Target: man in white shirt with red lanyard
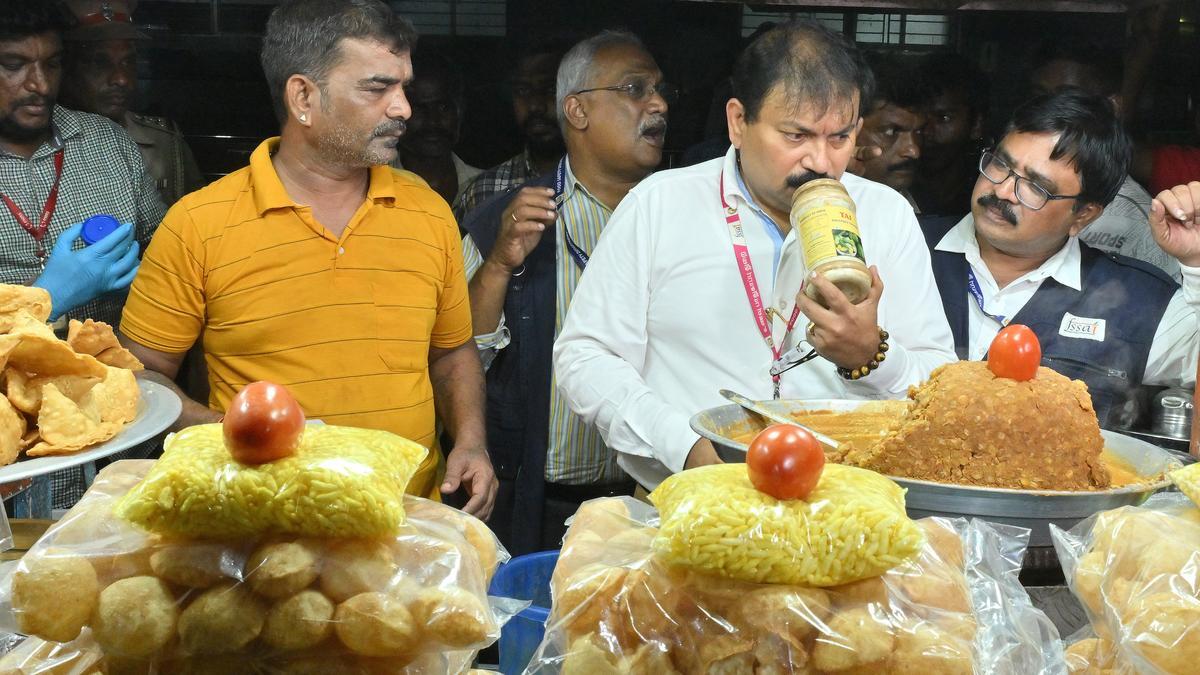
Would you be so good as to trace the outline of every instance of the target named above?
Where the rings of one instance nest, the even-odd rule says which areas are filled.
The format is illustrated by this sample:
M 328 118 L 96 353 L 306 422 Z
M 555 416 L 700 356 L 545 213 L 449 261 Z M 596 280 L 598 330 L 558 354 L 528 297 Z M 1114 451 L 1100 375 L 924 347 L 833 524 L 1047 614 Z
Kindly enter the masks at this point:
M 645 488 L 652 488 L 673 472 L 720 461 L 712 445 L 689 428 L 689 418 L 698 411 L 724 402 L 717 390 L 728 387 L 755 398 L 901 398 L 937 366 L 955 359 L 951 334 L 940 305 L 925 245 L 910 204 L 893 189 L 846 173 L 862 121 L 861 101 L 870 99 L 872 77 L 856 48 L 838 35 L 812 22 L 791 22 L 767 31 L 746 49 L 733 73 L 734 97 L 726 104 L 732 147 L 725 157 L 688 168 L 657 173 L 633 189 L 616 209 L 578 287 L 554 353 L 557 383 L 574 412 L 600 429 L 608 445 L 620 452 L 620 465 Z M 822 176 L 841 180 L 857 206 L 857 218 L 873 280 L 867 299 L 854 306 L 829 280 L 808 274 L 788 218 L 792 192 L 801 184 Z M 866 376 L 851 382 L 838 373 L 866 366 L 880 350 L 881 338 L 888 342 L 887 358 Z M 815 284 L 831 305 L 826 309 L 801 293 L 802 282 Z M 742 267 L 734 256 L 743 236 L 751 261 Z M 767 307 L 751 308 L 750 295 L 760 293 Z

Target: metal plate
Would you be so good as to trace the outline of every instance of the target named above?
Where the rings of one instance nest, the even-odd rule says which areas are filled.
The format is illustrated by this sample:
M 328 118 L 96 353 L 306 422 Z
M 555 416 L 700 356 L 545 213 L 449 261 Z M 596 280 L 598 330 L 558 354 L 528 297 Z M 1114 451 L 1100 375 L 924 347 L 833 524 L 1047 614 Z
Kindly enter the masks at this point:
M 1139 503 L 1170 484 L 1163 474 L 1182 465 L 1171 453 L 1141 440 L 1102 429 L 1106 446 L 1113 454 L 1129 464 L 1146 482 L 1106 490 L 1084 491 L 1023 490 L 947 484 L 896 477 L 890 477 L 907 490 L 906 503 L 910 517 L 943 516 L 979 517 L 989 521 L 1016 525 L 1031 529 L 1030 547 L 1051 547 L 1048 526 L 1051 522 L 1065 529 L 1097 512 Z M 705 410 L 692 417 L 691 428 L 713 442 L 723 460 L 734 462 L 744 462 L 747 445 L 732 438 L 766 427 L 761 419 L 737 405 L 731 404 Z M 786 400 L 761 402 L 764 407 L 781 414 L 805 410 L 853 411 L 869 401 L 828 399 L 824 400 Z

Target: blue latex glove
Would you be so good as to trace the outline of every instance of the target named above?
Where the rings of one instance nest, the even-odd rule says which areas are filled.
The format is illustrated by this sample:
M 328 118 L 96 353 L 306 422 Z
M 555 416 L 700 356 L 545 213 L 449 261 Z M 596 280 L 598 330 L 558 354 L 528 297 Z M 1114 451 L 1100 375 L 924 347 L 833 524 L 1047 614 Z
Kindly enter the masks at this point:
M 94 244 L 79 250 L 72 250 L 72 245 L 82 234 L 82 222 L 65 230 L 57 239 L 42 274 L 31 284 L 49 291 L 52 301 L 51 321 L 55 320 L 67 312 L 109 292 L 126 289 L 131 284 L 139 266 L 139 247 L 134 238 L 134 225 L 127 223 Z

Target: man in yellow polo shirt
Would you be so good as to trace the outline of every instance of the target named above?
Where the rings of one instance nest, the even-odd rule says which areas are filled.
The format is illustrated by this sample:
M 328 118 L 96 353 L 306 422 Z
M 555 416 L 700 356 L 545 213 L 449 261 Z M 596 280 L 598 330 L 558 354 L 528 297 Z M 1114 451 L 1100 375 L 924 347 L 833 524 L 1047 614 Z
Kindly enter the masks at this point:
M 267 379 L 290 387 L 309 417 L 336 424 L 389 430 L 431 447 L 430 456 L 410 485 L 409 492 L 432 497 L 464 488 L 471 497 L 463 509 L 486 518 L 494 500 L 497 482 L 485 448 L 482 372 L 474 344 L 457 225 L 446 203 L 417 176 L 388 167 L 410 111 L 403 87 L 412 77 L 410 53 L 416 38 L 410 25 L 379 1 L 288 0 L 271 13 L 261 57 L 282 128 L 281 137 L 264 141 L 252 155 L 249 166 L 183 198 L 168 214 L 148 248 L 125 309 L 120 330 L 131 349 L 148 367 L 146 376 L 169 386 L 187 349 L 202 338 L 212 392 L 207 406 L 187 399 L 179 426 L 216 420 L 242 385 Z M 454 441 L 440 486 L 434 406 Z

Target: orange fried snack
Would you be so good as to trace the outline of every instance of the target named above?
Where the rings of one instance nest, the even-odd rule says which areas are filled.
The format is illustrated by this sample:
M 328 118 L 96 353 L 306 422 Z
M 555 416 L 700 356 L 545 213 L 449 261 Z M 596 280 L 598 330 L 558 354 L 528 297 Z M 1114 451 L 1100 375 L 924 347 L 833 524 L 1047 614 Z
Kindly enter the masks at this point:
M 1100 457 L 1104 444 L 1087 386 L 1042 366 L 1034 379 L 1022 382 L 996 377 L 984 362 L 963 361 L 938 367 L 927 382 L 909 391 L 914 403 L 908 415 L 878 443 L 867 447 L 845 444 L 832 460 L 866 468 L 888 475 L 948 483 L 1022 489 L 1065 490 L 1103 489 L 1110 485 L 1110 475 Z
M 130 352 L 121 346 L 111 326 L 105 323 L 88 319 L 82 322 L 75 320 L 70 321 L 66 341 L 77 353 L 91 355 L 104 364 L 136 371 L 144 369 L 143 364 Z

